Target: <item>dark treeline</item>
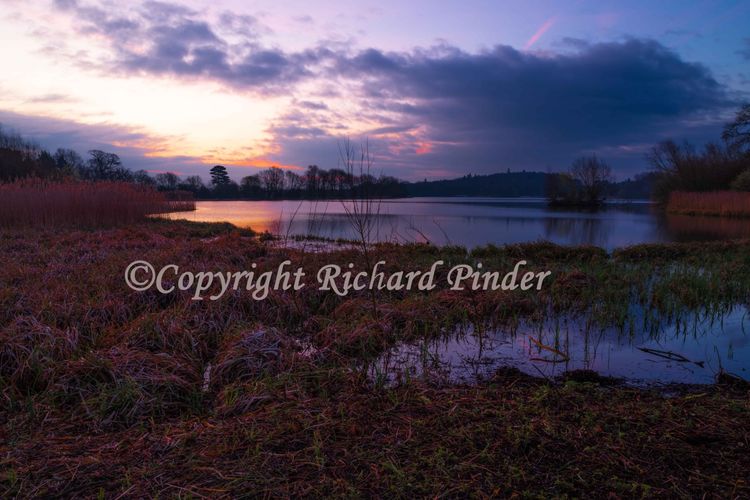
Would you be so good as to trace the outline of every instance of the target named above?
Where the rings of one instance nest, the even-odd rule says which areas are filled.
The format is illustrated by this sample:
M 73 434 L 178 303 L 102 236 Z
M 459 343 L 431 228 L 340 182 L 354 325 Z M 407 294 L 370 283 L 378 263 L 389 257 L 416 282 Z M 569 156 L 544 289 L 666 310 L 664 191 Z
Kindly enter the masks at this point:
M 71 149 L 59 148 L 53 153 L 42 148 L 33 142 L 25 139 L 16 133 L 6 132 L 0 125 L 0 182 L 7 182 L 27 178 L 34 178 L 56 180 L 78 179 L 85 180 L 123 181 L 157 185 L 160 180 L 159 176 L 152 177 L 144 170 L 132 171 L 124 167 L 118 155 L 100 150 L 90 150 L 88 159 L 84 160 L 79 153 Z
M 153 175 L 143 170 L 132 171 L 126 168 L 117 154 L 91 149 L 86 160 L 74 150 L 61 148 L 51 153 L 17 134 L 4 132 L 0 127 L 0 183 L 31 177 L 55 180 L 102 180 L 131 182 L 152 186 L 161 191 L 192 194 L 196 199 L 335 199 L 365 196 L 374 196 L 386 198 L 403 197 L 458 196 L 541 197 L 549 194 L 549 188 L 560 175 L 541 172 L 510 172 L 485 175 L 467 175 L 456 179 L 408 183 L 389 176 L 374 176 L 364 173 L 357 175 L 340 168 L 324 169 L 312 164 L 304 170 L 295 171 L 272 167 L 242 178 L 237 182 L 230 178 L 225 167 L 218 165 L 210 168 L 206 182 L 200 175 L 182 177 L 170 172 Z M 649 176 L 640 176 L 620 183 L 606 182 L 604 188 L 608 196 L 630 198 L 649 197 L 651 180 Z
M 520 196 L 539 197 L 544 196 L 545 179 L 547 174 L 540 172 L 508 172 L 485 175 L 474 175 L 470 174 L 456 179 L 420 182 L 409 184 L 407 189 L 410 196 L 430 197 L 435 196 L 483 196 L 516 197 Z
M 708 144 L 700 151 L 688 144 L 679 144 L 669 141 L 658 144 L 648 156 L 652 171 L 616 183 L 606 162 L 594 156 L 578 158 L 567 171 L 555 173 L 535 172 L 509 172 L 485 175 L 468 175 L 455 179 L 409 183 L 390 176 L 373 176 L 367 173 L 358 174 L 339 168 L 324 169 L 314 165 L 298 171 L 272 167 L 242 178 L 237 182 L 230 178 L 225 167 L 218 165 L 208 171 L 207 182 L 199 175 L 182 177 L 170 172 L 152 175 L 144 170 L 133 171 L 125 167 L 117 154 L 91 149 L 85 159 L 74 150 L 62 148 L 50 152 L 14 133 L 5 132 L 0 126 L 0 183 L 31 177 L 55 180 L 72 179 L 122 181 L 150 185 L 161 191 L 173 192 L 177 195 L 191 193 L 196 199 L 335 199 L 366 196 L 387 198 L 449 196 L 546 197 L 552 205 L 597 205 L 607 198 L 641 199 L 653 196 L 663 200 L 673 191 L 750 190 L 750 105 L 744 105 L 733 121 L 725 126 L 721 144 Z
M 299 172 L 273 167 L 261 171 L 257 174 L 243 177 L 238 184 L 230 179 L 225 167 L 218 165 L 210 170 L 210 187 L 205 187 L 196 194 L 202 198 L 225 199 L 333 199 L 368 196 L 388 198 L 408 196 L 406 188 L 407 184 L 391 176 L 375 176 L 365 173 L 356 174 L 337 168 L 327 170 L 314 165 L 308 166 L 306 170 Z
M 547 197 L 550 193 L 550 186 L 555 184 L 561 174 L 541 172 L 509 172 L 484 175 L 467 175 L 457 179 L 433 181 L 427 181 L 405 184 L 405 190 L 408 196 L 421 196 L 425 197 L 440 196 L 530 197 Z M 631 199 L 646 199 L 650 196 L 652 181 L 652 174 L 639 174 L 634 178 L 619 182 L 607 181 L 601 184 L 601 194 L 607 197 Z
M 700 149 L 686 142 L 679 144 L 671 140 L 663 142 L 654 147 L 648 156 L 648 160 L 656 176 L 653 195 L 657 200 L 666 201 L 672 191 L 703 192 L 729 190 L 750 192 L 750 104 L 744 104 L 736 114 L 733 121 L 725 125 L 720 142 L 707 143 Z
M 209 170 L 210 181 L 206 183 L 200 175 L 181 177 L 171 172 L 160 173 L 153 175 L 144 170 L 133 171 L 125 167 L 117 154 L 98 150 L 90 150 L 86 159 L 72 149 L 60 148 L 54 152 L 50 152 L 14 133 L 4 131 L 0 126 L 0 182 L 10 182 L 21 179 L 32 178 L 53 180 L 120 181 L 149 185 L 166 192 L 192 193 L 197 199 L 307 199 L 361 197 L 359 196 L 396 197 L 407 196 L 406 184 L 393 177 L 383 175 L 376 177 L 366 173 L 357 174 L 339 169 L 323 169 L 311 164 L 305 171 L 299 172 L 272 167 L 242 178 L 239 183 L 230 178 L 225 167 L 218 164 Z

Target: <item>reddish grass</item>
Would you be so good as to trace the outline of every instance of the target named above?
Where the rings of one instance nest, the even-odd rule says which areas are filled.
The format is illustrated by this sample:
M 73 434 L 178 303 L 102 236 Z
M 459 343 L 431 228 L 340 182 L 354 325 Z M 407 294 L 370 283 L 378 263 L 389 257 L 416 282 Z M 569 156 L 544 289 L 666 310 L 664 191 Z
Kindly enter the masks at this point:
M 169 200 L 162 194 L 150 187 L 120 182 L 68 182 L 56 183 L 34 179 L 0 185 L 0 227 L 37 226 L 63 226 L 94 227 L 111 226 L 144 220 L 148 215 L 186 209 L 193 202 L 183 199 Z
M 645 288 L 630 289 L 660 275 L 659 269 L 696 262 L 716 277 L 699 287 L 661 277 L 654 300 L 683 304 L 689 291 L 707 303 L 706 290 L 723 300 L 748 302 L 747 241 L 642 246 L 611 259 L 598 250 L 575 262 L 566 250 L 544 244 L 476 250 L 487 268 L 505 268 L 521 256 L 554 272 L 550 286 L 537 295 L 445 290 L 380 293 L 375 316 L 365 290 L 344 298 L 309 286 L 294 294 L 274 289 L 265 301 L 255 301 L 246 293 L 229 293 L 217 301 L 193 301 L 191 291 L 164 296 L 154 290 L 137 294 L 123 284 L 123 269 L 136 259 L 198 271 L 276 268 L 284 259 L 300 264 L 313 277 L 324 264 L 353 262 L 361 269 L 364 257 L 349 249 L 313 254 L 273 246 L 227 225 L 152 220 L 130 226 L 94 230 L 14 228 L 0 232 L 0 345 L 0 497 L 234 497 L 239 496 L 518 497 L 749 497 L 750 400 L 747 389 L 718 386 L 663 398 L 660 393 L 607 385 L 589 376 L 558 384 L 505 370 L 478 385 L 441 386 L 416 380 L 392 388 L 373 386 L 362 370 L 362 362 L 400 340 L 436 337 L 460 322 L 509 321 L 572 302 L 628 305 L 631 294 L 645 296 Z M 464 249 L 380 245 L 375 255 L 387 262 L 386 272 L 424 268 L 438 258 L 457 263 L 471 259 Z
M 670 196 L 667 208 L 668 212 L 692 215 L 707 215 L 731 217 L 750 217 L 750 193 L 731 191 L 714 191 L 712 192 L 673 192 Z

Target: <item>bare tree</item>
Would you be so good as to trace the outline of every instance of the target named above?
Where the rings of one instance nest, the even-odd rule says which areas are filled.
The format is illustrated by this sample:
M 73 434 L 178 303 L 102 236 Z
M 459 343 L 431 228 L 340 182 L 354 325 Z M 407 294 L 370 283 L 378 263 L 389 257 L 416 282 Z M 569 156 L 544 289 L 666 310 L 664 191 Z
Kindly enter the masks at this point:
M 130 180 L 131 175 L 129 171 L 122 166 L 122 162 L 117 154 L 106 152 L 99 150 L 89 150 L 90 157 L 87 163 L 87 168 L 85 171 L 86 177 L 96 180 Z
M 369 150 L 369 141 L 365 140 L 358 148 L 348 139 L 339 144 L 339 161 L 343 171 L 347 173 L 346 178 L 350 179 L 351 199 L 341 201 L 344 210 L 347 218 L 356 235 L 357 243 L 364 258 L 366 269 L 371 270 L 373 265 L 372 258 L 372 246 L 380 214 L 382 200 L 378 197 L 378 193 L 373 190 L 374 184 L 363 180 L 372 178 L 370 173 L 373 163 Z M 373 310 L 373 315 L 377 315 L 377 307 L 374 290 L 370 290 Z
M 192 176 L 188 176 L 185 181 L 185 185 L 187 186 L 189 190 L 197 192 L 198 191 L 205 188 L 202 178 L 198 175 L 194 175 Z
M 284 187 L 284 178 L 285 178 L 283 170 L 277 167 L 271 167 L 271 168 L 264 170 L 258 174 L 263 188 L 273 197 L 279 196 Z
M 610 166 L 605 162 L 594 155 L 587 157 L 580 157 L 573 162 L 570 172 L 571 176 L 580 184 L 584 201 L 587 203 L 600 203 L 603 199 L 604 188 L 606 183 L 612 181 L 612 171 Z
M 155 176 L 155 180 L 159 188 L 163 190 L 176 190 L 180 179 L 175 173 L 171 172 L 164 173 L 160 173 Z
M 750 104 L 744 104 L 736 114 L 735 118 L 732 122 L 725 125 L 723 132 L 722 137 L 727 144 L 730 150 L 741 153 L 744 152 L 750 152 Z
M 292 191 L 300 191 L 304 186 L 304 181 L 300 175 L 288 169 L 285 173 L 285 178 L 286 184 L 288 189 Z

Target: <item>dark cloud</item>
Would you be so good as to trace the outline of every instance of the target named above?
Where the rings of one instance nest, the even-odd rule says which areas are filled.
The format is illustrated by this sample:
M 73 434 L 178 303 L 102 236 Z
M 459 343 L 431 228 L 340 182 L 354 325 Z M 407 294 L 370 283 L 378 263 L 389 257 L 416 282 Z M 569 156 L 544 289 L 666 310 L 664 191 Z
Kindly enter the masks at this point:
M 727 106 L 732 104 L 725 89 L 704 66 L 688 62 L 655 41 L 630 39 L 619 43 L 578 44 L 578 50 L 571 53 L 545 54 L 522 52 L 507 46 L 499 46 L 488 52 L 472 54 L 449 48 L 411 53 L 386 53 L 372 49 L 340 61 L 336 70 L 339 75 L 357 75 L 362 81 L 360 91 L 363 98 L 373 102 L 370 109 L 395 113 L 403 122 L 421 124 L 427 131 L 423 138 L 434 143 L 429 154 L 420 155 L 414 162 L 439 162 L 446 168 L 464 169 L 470 163 L 475 171 L 490 171 L 500 168 L 542 168 L 547 164 L 558 168 L 561 162 L 569 163 L 575 155 L 598 149 L 656 142 L 666 134 L 683 135 L 703 126 L 713 129 Z
M 322 102 L 303 101 L 297 101 L 295 104 L 303 108 L 314 110 L 327 110 L 328 106 Z
M 277 48 L 263 46 L 256 41 L 258 34 L 267 32 L 254 17 L 225 11 L 214 25 L 198 18 L 198 13 L 182 6 L 164 2 L 149 1 L 142 4 L 140 8 L 120 13 L 91 4 L 86 4 L 73 0 L 55 0 L 55 6 L 73 16 L 80 32 L 96 36 L 107 41 L 114 54 L 114 59 L 99 62 L 101 67 L 115 72 L 161 74 L 211 79 L 235 87 L 255 90 L 263 93 L 284 91 L 303 78 L 313 75 L 312 68 L 325 59 L 332 57 L 333 53 L 323 47 L 290 54 Z M 230 42 L 229 37 L 241 37 L 239 44 Z
M 293 138 L 308 137 L 306 138 L 325 137 L 329 135 L 323 129 L 316 127 L 307 127 L 292 125 L 288 125 L 286 126 L 275 126 L 268 129 L 278 138 Z
M 664 138 L 715 139 L 732 101 L 729 90 L 717 80 L 705 66 L 687 61 L 657 41 L 633 39 L 604 43 L 565 38 L 557 47 L 559 52 L 527 52 L 501 45 L 479 53 L 469 53 L 447 44 L 397 53 L 372 48 L 354 54 L 348 44 L 323 44 L 293 53 L 263 44 L 261 35 L 267 32 L 255 17 L 224 13 L 212 24 L 190 9 L 169 3 L 152 1 L 127 11 L 114 11 L 71 0 L 56 0 L 57 7 L 75 17 L 80 30 L 108 41 L 114 58 L 99 62 L 101 67 L 129 74 L 165 74 L 186 78 L 204 78 L 246 91 L 294 96 L 302 83 L 316 82 L 316 94 L 293 100 L 294 112 L 287 113 L 269 128 L 280 154 L 274 159 L 285 164 L 304 164 L 322 161 L 302 154 L 323 154 L 323 148 L 335 144 L 337 131 L 345 129 L 346 120 L 372 124 L 371 134 L 384 167 L 401 176 L 419 177 L 423 171 L 486 172 L 509 169 L 565 168 L 577 155 L 598 151 L 612 157 L 616 168 L 642 170 L 644 148 Z M 346 104 L 348 116 L 341 117 L 325 99 L 335 99 Z M 750 44 L 741 53 L 750 59 Z M 408 166 L 414 174 L 402 172 Z

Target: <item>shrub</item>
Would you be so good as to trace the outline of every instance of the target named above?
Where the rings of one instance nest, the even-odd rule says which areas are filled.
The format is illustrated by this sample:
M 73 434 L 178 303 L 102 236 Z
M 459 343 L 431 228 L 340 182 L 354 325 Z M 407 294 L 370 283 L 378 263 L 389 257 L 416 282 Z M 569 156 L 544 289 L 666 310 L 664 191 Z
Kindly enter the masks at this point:
M 732 182 L 731 187 L 734 191 L 750 192 L 750 168 L 742 173 Z
M 705 192 L 713 191 L 728 190 L 732 181 L 747 168 L 747 160 L 739 154 L 720 145 L 708 143 L 700 152 L 688 143 L 680 145 L 671 141 L 665 141 L 654 147 L 648 156 L 648 160 L 655 172 L 659 174 L 654 189 L 654 197 L 660 201 L 666 200 L 672 191 Z

